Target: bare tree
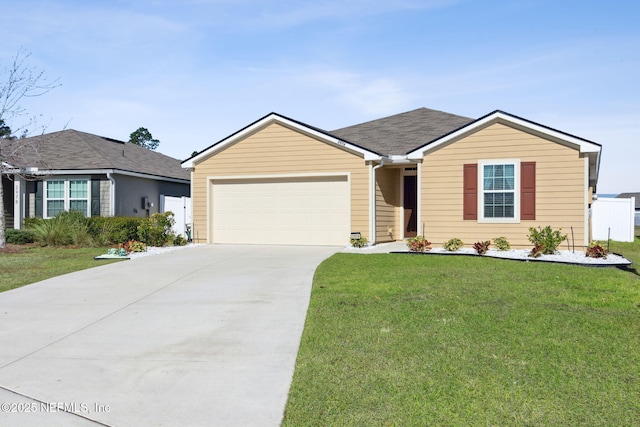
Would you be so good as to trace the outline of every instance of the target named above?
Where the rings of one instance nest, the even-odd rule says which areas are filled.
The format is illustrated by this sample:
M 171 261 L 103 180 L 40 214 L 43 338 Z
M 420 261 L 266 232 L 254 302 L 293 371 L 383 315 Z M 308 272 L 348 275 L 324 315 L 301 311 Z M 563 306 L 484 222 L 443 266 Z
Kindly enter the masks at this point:
M 31 54 L 20 48 L 10 64 L 0 69 L 0 122 L 3 126 L 12 128 L 12 134 L 20 133 L 20 137 L 25 137 L 37 127 L 37 116 L 29 116 L 26 110 L 21 105 L 21 101 L 26 98 L 42 96 L 60 85 L 59 79 L 48 81 L 44 72 L 29 65 L 28 60 Z M 0 139 L 0 249 L 6 248 L 6 224 L 2 175 L 12 165 L 12 161 L 28 143 L 22 142 L 22 138 L 16 139 L 10 135 Z M 20 173 L 14 169 L 11 173 Z M 21 123 L 13 124 L 20 119 Z

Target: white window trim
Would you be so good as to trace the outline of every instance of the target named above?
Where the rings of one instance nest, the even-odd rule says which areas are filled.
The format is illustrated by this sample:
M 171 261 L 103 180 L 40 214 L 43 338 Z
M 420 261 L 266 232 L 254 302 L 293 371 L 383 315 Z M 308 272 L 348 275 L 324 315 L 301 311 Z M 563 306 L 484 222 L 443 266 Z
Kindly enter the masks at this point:
M 52 177 L 43 181 L 43 218 L 52 218 L 48 212 L 48 201 L 50 200 L 47 196 L 47 182 L 56 181 L 64 181 L 64 211 L 69 211 L 71 198 L 70 195 L 70 181 L 87 181 L 87 211 L 84 212 L 86 217 L 91 217 L 91 178 L 88 176 L 72 176 L 70 177 Z M 85 200 L 75 198 L 72 200 Z M 61 200 L 59 199 L 51 199 L 54 200 Z
M 520 204 L 521 192 L 520 188 L 521 184 L 520 170 L 520 159 L 489 159 L 479 161 L 478 164 L 479 171 L 478 172 L 478 223 L 488 223 L 507 224 L 520 223 Z M 514 164 L 514 218 L 484 218 L 484 197 L 485 193 L 484 186 L 484 166 L 498 164 Z

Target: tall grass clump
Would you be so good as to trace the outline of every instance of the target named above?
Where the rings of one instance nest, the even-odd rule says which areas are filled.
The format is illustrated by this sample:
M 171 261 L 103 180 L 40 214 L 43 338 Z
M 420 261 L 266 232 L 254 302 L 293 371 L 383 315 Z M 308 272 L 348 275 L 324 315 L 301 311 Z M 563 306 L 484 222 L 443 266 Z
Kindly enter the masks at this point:
M 59 213 L 53 218 L 39 221 L 34 224 L 32 230 L 36 242 L 42 246 L 67 246 L 71 245 L 82 246 L 91 246 L 95 243 L 89 229 L 87 219 L 81 212 L 74 211 L 64 212 Z

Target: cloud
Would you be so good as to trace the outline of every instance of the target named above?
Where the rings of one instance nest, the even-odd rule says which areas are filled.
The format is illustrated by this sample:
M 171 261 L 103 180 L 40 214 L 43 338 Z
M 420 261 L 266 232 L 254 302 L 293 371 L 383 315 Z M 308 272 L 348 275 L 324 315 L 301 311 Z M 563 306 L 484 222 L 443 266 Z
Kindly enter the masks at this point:
M 381 76 L 368 76 L 356 73 L 333 70 L 323 70 L 304 74 L 298 79 L 313 91 L 318 92 L 324 92 L 325 96 L 336 99 L 344 105 L 364 115 L 384 115 L 400 111 L 410 105 L 414 98 L 412 94 L 403 88 L 401 83 L 389 77 Z

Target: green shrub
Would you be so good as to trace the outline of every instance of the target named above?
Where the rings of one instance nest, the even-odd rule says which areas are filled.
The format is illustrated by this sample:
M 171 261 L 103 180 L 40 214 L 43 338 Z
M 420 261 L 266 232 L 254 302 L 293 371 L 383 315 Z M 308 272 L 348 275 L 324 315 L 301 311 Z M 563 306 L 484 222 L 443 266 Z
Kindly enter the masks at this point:
M 460 239 L 456 238 L 453 238 L 444 243 L 443 247 L 448 251 L 452 252 L 456 251 L 464 246 L 464 244 Z
M 32 217 L 28 217 L 23 219 L 23 225 L 25 229 L 30 229 L 34 228 L 36 224 L 37 224 L 44 220 L 42 218 Z
M 129 241 L 128 241 L 123 244 L 123 248 L 127 253 L 134 252 L 142 252 L 146 251 L 146 245 L 143 243 L 135 240 L 131 240 Z
M 479 256 L 480 255 L 485 255 L 488 250 L 491 243 L 491 242 L 492 241 L 489 240 L 485 241 L 479 241 L 475 243 L 474 242 L 473 248 Z
M 173 235 L 172 231 L 172 227 L 175 222 L 172 212 L 169 211 L 164 213 L 156 213 L 147 218 L 144 219 L 138 227 L 138 239 L 150 246 L 163 246 L 169 242 Z
M 409 251 L 414 252 L 419 252 L 423 253 L 432 249 L 431 244 L 424 236 L 419 235 L 419 236 L 414 237 L 407 239 L 407 244 Z
M 33 232 L 29 230 L 20 230 L 6 229 L 6 243 L 13 244 L 21 245 L 35 242 L 35 237 Z
M 97 242 L 104 245 L 109 244 L 123 244 L 128 241 L 138 239 L 138 227 L 145 218 L 131 217 L 93 217 L 88 219 L 89 229 Z
M 567 235 L 561 235 L 561 229 L 553 230 L 549 225 L 544 228 L 538 227 L 538 230 L 532 227 L 529 228 L 529 233 L 528 237 L 529 241 L 535 245 L 539 245 L 541 254 L 554 254 L 561 243 L 567 239 Z
M 510 249 L 511 248 L 510 243 L 506 237 L 502 236 L 494 239 L 494 244 L 499 251 L 506 251 Z
M 353 247 L 358 248 L 362 248 L 366 246 L 368 242 L 368 241 L 365 237 L 361 236 L 360 238 L 352 238 L 350 239 L 350 243 Z
M 88 247 L 94 245 L 94 240 L 90 232 L 87 219 L 81 212 L 75 211 L 64 211 L 57 214 L 54 218 L 48 219 L 42 219 L 32 223 L 31 228 L 35 241 L 42 246 L 67 246 L 72 245 Z
M 36 241 L 42 246 L 64 246 L 71 245 L 73 242 L 69 225 L 57 218 L 43 220 L 34 225 L 32 229 Z
M 173 238 L 173 245 L 176 246 L 184 246 L 188 243 L 187 240 L 187 239 L 180 235 L 175 235 Z

